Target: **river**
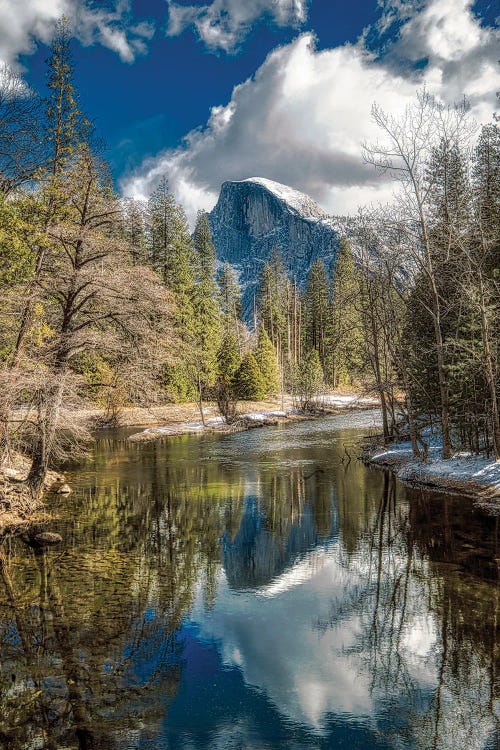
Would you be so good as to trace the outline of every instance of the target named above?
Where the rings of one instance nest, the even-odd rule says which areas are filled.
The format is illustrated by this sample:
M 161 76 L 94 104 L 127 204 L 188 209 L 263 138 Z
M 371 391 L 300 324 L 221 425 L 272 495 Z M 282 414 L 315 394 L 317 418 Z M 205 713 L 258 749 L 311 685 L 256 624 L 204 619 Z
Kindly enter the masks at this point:
M 10 750 L 93 748 L 107 750 L 317 750 L 340 748 L 367 750 L 492 750 L 500 748 L 499 641 L 499 519 L 467 499 L 407 489 L 391 476 L 356 461 L 361 442 L 379 418 L 374 411 L 221 436 L 192 436 L 144 445 L 127 443 L 125 432 L 100 434 L 87 461 L 67 472 L 74 494 L 56 501 L 52 511 L 60 515 L 48 527 L 64 536 L 62 545 L 41 552 L 16 538 L 3 544 L 0 586 L 0 743 Z

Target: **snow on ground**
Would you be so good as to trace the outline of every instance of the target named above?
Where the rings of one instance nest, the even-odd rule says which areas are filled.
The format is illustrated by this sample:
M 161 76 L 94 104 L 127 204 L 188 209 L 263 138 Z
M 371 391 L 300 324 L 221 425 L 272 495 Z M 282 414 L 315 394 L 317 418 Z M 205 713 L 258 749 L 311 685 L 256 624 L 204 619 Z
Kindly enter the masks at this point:
M 243 419 L 247 419 L 251 421 L 263 421 L 269 418 L 286 418 L 288 415 L 288 413 L 284 411 L 270 411 L 266 412 L 255 412 L 241 415 Z
M 187 421 L 187 420 L 170 425 L 148 427 L 141 432 L 133 435 L 129 439 L 133 441 L 152 440 L 159 437 L 174 436 L 203 432 L 204 427 L 201 421 Z M 338 394 L 326 394 L 316 401 L 316 406 L 320 408 L 331 408 L 359 410 L 366 410 L 380 405 L 377 398 L 360 396 L 355 394 L 346 395 Z M 288 396 L 285 404 L 286 410 L 275 409 L 241 414 L 240 418 L 249 422 L 272 424 L 277 420 L 292 418 L 304 415 L 299 409 L 293 407 L 292 399 Z M 215 430 L 223 430 L 226 426 L 223 416 L 213 416 L 205 419 L 205 427 Z M 204 407 L 204 413 L 213 412 L 214 407 Z
M 462 452 L 447 460 L 440 459 L 441 448 L 437 437 L 429 449 L 427 461 L 423 462 L 413 458 L 411 443 L 400 443 L 391 445 L 389 449 L 379 451 L 371 456 L 371 461 L 377 464 L 386 464 L 392 467 L 398 477 L 404 481 L 412 482 L 441 481 L 449 487 L 455 482 L 458 488 L 463 487 L 463 483 L 471 483 L 485 486 L 495 494 L 500 494 L 500 461 L 480 455 Z
M 132 435 L 129 439 L 133 441 L 152 440 L 158 437 L 167 436 L 177 436 L 202 432 L 205 428 L 218 429 L 223 429 L 226 425 L 225 419 L 221 416 L 216 416 L 205 420 L 205 426 L 201 422 L 187 422 L 177 423 L 172 426 L 156 426 L 147 428 L 139 433 Z M 241 415 L 242 419 L 258 423 L 266 423 L 266 420 L 280 418 L 285 419 L 291 414 L 284 411 L 277 411 L 254 412 Z
M 340 408 L 348 408 L 352 407 L 357 408 L 365 408 L 368 406 L 379 406 L 380 402 L 378 398 L 374 397 L 363 397 L 356 395 L 349 395 L 327 394 L 317 400 L 318 405 L 335 407 Z

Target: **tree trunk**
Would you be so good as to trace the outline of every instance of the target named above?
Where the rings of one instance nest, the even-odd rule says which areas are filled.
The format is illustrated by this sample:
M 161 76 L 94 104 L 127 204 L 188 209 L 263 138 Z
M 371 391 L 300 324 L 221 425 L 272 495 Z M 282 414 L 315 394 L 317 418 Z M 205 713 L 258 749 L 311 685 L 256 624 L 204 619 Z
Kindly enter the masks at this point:
M 443 444 L 442 449 L 442 459 L 449 459 L 452 453 L 451 438 L 451 427 L 449 409 L 449 398 L 448 379 L 446 370 L 443 338 L 441 324 L 441 308 L 433 264 L 430 244 L 420 191 L 412 175 L 413 184 L 418 205 L 420 225 L 426 258 L 426 272 L 430 281 L 432 301 L 432 315 L 433 319 L 437 354 L 438 373 L 441 407 L 441 427 Z
M 67 374 L 63 369 L 55 368 L 52 377 L 53 382 L 42 395 L 38 411 L 38 439 L 34 449 L 31 468 L 27 480 L 28 486 L 35 497 L 39 496 L 42 490 L 52 454 L 57 426 L 63 399 Z
M 206 427 L 205 417 L 203 409 L 203 400 L 202 385 L 200 376 L 198 376 L 198 405 L 200 413 L 202 423 L 203 427 Z
M 487 384 L 490 393 L 493 431 L 493 446 L 494 456 L 496 461 L 500 461 L 500 420 L 498 400 L 496 386 L 495 367 L 490 344 L 489 325 L 486 311 L 484 285 L 481 273 L 479 279 L 480 301 L 481 327 L 482 339 L 484 354 Z
M 389 427 L 388 414 L 388 410 L 385 391 L 381 373 L 378 336 L 374 314 L 374 302 L 371 298 L 371 294 L 369 294 L 370 310 L 368 311 L 372 336 L 373 350 L 373 367 L 376 380 L 377 389 L 380 395 L 382 413 L 383 429 L 384 443 L 387 444 L 391 438 Z

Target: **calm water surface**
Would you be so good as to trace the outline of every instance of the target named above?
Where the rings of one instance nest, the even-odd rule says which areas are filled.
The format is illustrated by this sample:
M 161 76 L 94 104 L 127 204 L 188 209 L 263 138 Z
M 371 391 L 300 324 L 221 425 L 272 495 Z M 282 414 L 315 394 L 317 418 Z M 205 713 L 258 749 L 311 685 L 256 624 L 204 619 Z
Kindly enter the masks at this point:
M 498 565 L 500 561 L 498 517 L 476 508 L 466 499 L 407 490 L 383 472 L 367 469 L 354 457 L 376 416 L 374 412 L 248 432 L 228 437 L 188 437 L 147 445 L 131 445 L 119 434 L 100 438 L 88 462 L 70 473 L 74 494 L 64 502 L 62 518 L 50 526 L 65 537 L 59 548 L 37 553 L 19 539 L 6 542 L 0 554 L 0 746 L 13 749 L 282 750 L 342 748 L 366 750 L 492 750 L 500 748 Z

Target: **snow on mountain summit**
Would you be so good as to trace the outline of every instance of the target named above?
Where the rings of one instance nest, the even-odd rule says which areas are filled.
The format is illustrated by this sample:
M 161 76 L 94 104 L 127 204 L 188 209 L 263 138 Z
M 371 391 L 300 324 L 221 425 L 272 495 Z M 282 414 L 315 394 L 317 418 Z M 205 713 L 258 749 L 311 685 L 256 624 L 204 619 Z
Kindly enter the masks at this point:
M 324 219 L 328 218 L 328 214 L 309 196 L 293 188 L 266 178 L 257 177 L 253 177 L 240 181 L 244 183 L 251 183 L 259 185 L 263 187 L 296 211 L 305 218 L 316 219 Z
M 244 312 L 247 321 L 251 321 L 262 268 L 276 250 L 280 252 L 287 271 L 302 289 L 305 285 L 311 266 L 316 259 L 321 258 L 330 269 L 337 254 L 339 242 L 339 230 L 334 220 L 310 197 L 293 188 L 264 178 L 255 177 L 239 181 L 228 181 L 223 183 L 217 204 L 209 215 L 218 261 L 230 263 L 237 273 L 242 287 Z

